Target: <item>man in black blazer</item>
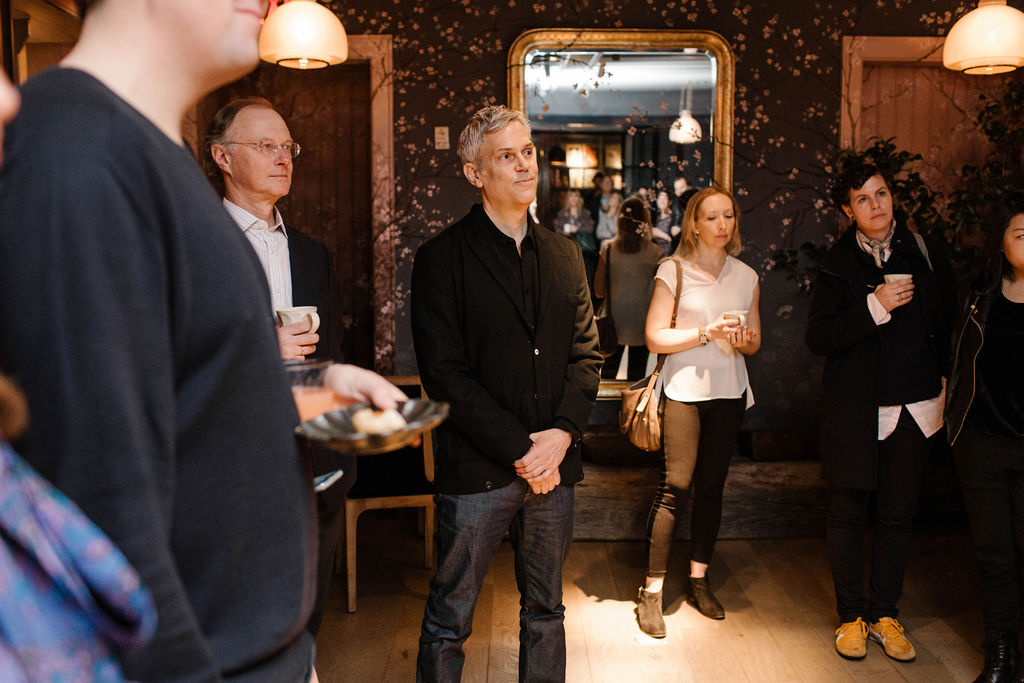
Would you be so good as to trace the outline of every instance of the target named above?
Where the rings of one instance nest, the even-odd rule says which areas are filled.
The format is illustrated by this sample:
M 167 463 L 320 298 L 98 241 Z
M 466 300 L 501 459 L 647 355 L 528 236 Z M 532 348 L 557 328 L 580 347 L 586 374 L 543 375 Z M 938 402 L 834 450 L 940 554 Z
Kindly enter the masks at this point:
M 274 310 L 296 306 L 316 306 L 321 322 L 317 332 L 311 332 L 309 323 L 302 321 L 278 327 L 278 338 L 282 360 L 310 358 L 341 361 L 340 303 L 327 247 L 292 227 L 286 227 L 275 204 L 290 191 L 294 158 L 301 148 L 292 139 L 284 120 L 266 99 L 253 97 L 231 101 L 218 112 L 209 125 L 206 137 L 207 162 L 213 164 L 223 182 L 224 206 L 251 243 L 265 270 Z M 356 464 L 354 456 L 342 456 L 320 445 L 304 442 L 300 446 L 311 460 L 314 475 L 328 474 L 340 468 L 346 473 L 342 479 L 317 496 L 319 548 L 317 594 L 308 629 L 315 636 L 318 632 L 331 579 L 344 497 L 355 481 Z
M 507 530 L 516 556 L 516 577 L 521 594 L 519 680 L 564 680 L 565 670 L 564 611 L 560 572 L 572 538 L 573 485 L 581 479 L 580 441 L 596 397 L 601 360 L 581 251 L 573 241 L 537 226 L 527 214 L 536 193 L 537 164 L 528 120 L 522 113 L 499 106 L 478 110 L 461 134 L 458 149 L 466 179 L 481 191 L 482 200 L 462 219 L 423 245 L 415 257 L 412 280 L 412 325 L 421 383 L 431 398 L 451 403 L 451 418 L 437 430 L 435 445 L 439 562 L 424 612 L 416 675 L 420 681 L 459 681 L 465 657 L 461 646 L 470 633 L 474 605 L 492 557 Z

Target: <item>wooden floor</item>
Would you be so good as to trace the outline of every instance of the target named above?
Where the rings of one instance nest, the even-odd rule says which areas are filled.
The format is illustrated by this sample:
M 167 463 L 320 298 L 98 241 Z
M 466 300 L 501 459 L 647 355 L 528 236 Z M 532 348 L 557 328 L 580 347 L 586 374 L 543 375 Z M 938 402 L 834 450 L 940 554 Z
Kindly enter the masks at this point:
M 677 542 L 666 590 L 667 639 L 655 640 L 642 635 L 635 622 L 634 600 L 645 566 L 643 542 L 575 542 L 564 570 L 567 647 L 567 682 L 602 683 L 710 681 L 824 682 L 839 681 L 971 681 L 984 665 L 980 647 L 982 629 L 976 575 L 964 526 L 920 528 L 916 540 L 901 602 L 901 618 L 918 653 L 915 663 L 893 663 L 871 642 L 867 658 L 854 663 L 840 658 L 833 650 L 835 620 L 833 591 L 821 539 L 720 541 L 711 568 L 712 585 L 728 613 L 719 623 L 702 617 L 679 597 L 687 542 Z M 317 671 L 322 682 L 414 681 L 419 626 L 431 571 L 422 567 L 422 539 L 417 537 L 415 516 L 408 511 L 365 512 L 360 521 L 358 613 L 345 612 L 342 576 L 336 580 L 318 643 Z M 513 575 L 511 550 L 506 541 L 496 556 L 477 606 L 463 678 L 468 683 L 517 681 L 518 598 Z

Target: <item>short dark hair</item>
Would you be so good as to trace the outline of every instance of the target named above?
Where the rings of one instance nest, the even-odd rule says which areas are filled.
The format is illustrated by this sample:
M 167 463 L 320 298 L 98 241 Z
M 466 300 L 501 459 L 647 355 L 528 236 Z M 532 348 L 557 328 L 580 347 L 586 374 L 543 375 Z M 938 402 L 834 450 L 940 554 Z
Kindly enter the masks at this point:
M 1024 191 L 1016 190 L 1001 196 L 992 211 L 985 242 L 980 254 L 981 272 L 981 282 L 987 287 L 998 288 L 1003 278 L 1014 281 L 1014 269 L 1007 259 L 1002 249 L 1005 232 L 1013 218 L 1024 213 Z
M 203 139 L 203 166 L 208 176 L 218 189 L 222 190 L 221 184 L 222 180 L 220 170 L 213 160 L 211 150 L 212 144 L 220 144 L 224 142 L 224 136 L 227 130 L 232 124 L 239 112 L 248 107 L 262 107 L 277 112 L 271 101 L 261 97 L 252 96 L 233 100 L 223 107 L 216 113 L 207 126 Z
M 840 165 L 839 171 L 829 180 L 829 195 L 838 210 L 850 204 L 850 193 L 861 187 L 872 177 L 876 175 L 881 175 L 887 186 L 891 188 L 891 179 L 875 165 L 859 159 L 850 159 Z

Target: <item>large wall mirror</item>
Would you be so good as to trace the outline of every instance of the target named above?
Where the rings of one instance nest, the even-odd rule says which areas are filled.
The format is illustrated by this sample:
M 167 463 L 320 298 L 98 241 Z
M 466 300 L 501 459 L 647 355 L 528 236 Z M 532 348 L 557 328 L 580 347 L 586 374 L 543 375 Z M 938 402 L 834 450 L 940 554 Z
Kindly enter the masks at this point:
M 546 227 L 577 237 L 588 264 L 588 275 L 593 281 L 601 242 L 609 240 L 608 233 L 619 200 L 639 192 L 650 204 L 655 241 L 667 255 L 678 240 L 678 228 L 690 189 L 714 185 L 731 190 L 733 153 L 734 54 L 719 34 L 706 31 L 618 30 L 536 30 L 524 33 L 513 43 L 508 56 L 509 105 L 528 113 L 538 154 L 539 178 L 535 217 Z M 607 368 L 605 388 L 642 376 L 643 363 L 622 361 L 620 368 Z M 579 234 L 593 230 L 593 237 Z

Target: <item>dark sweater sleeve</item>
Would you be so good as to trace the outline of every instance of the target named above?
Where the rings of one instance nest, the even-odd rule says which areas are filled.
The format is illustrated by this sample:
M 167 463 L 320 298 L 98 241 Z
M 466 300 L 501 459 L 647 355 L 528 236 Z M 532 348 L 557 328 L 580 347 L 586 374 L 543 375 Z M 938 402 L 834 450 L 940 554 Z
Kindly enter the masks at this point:
M 177 302 L 169 296 L 166 238 L 134 179 L 96 159 L 81 160 L 80 167 L 59 167 L 46 158 L 48 150 L 38 149 L 40 163 L 20 163 L 17 175 L 0 179 L 0 215 L 6 216 L 2 236 L 8 254 L 0 260 L 0 271 L 4 271 L 1 310 L 21 309 L 19 316 L 5 315 L 2 353 L 29 396 L 33 422 L 26 451 L 35 466 L 84 510 L 127 556 L 153 594 L 158 612 L 158 632 L 142 651 L 125 659 L 125 674 L 132 680 L 218 681 L 217 667 L 187 598 L 171 552 L 172 513 L 175 498 L 176 410 L 172 320 Z M 15 191 L 32 185 L 33 192 Z

